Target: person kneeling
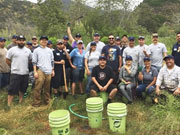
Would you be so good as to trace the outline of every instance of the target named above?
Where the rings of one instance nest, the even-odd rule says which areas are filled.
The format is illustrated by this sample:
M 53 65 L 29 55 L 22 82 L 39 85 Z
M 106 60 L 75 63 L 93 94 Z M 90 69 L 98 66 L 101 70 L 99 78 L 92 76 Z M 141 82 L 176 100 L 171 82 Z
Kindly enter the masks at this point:
M 109 97 L 107 103 L 107 104 L 112 102 L 112 100 L 116 94 L 117 93 L 117 89 L 115 85 L 112 84 L 113 80 L 113 71 L 110 67 L 106 65 L 107 61 L 106 62 L 106 57 L 102 56 L 100 56 L 99 59 L 99 65 L 93 68 L 92 73 L 92 83 L 90 87 L 91 89 L 91 96 L 97 96 L 97 92 L 104 92 L 104 91 L 109 93 Z

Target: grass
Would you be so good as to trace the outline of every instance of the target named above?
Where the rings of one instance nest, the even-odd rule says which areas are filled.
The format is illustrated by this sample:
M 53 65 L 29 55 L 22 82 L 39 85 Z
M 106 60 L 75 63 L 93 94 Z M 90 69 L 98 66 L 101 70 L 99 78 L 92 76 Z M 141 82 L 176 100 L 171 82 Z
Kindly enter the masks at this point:
M 76 113 L 81 114 L 85 116 L 87 115 L 85 109 L 85 102 L 86 96 L 81 96 L 79 95 L 77 100 L 74 100 L 70 94 L 65 101 L 61 98 L 52 101 L 49 106 L 42 106 L 38 108 L 34 108 L 31 106 L 32 100 L 32 91 L 21 105 L 16 102 L 18 101 L 14 101 L 10 111 L 6 112 L 4 109 L 6 105 L 7 94 L 6 90 L 0 90 L 0 102 L 1 100 L 0 109 L 0 128 L 4 128 L 8 131 L 8 135 L 51 135 L 50 128 L 48 122 L 48 114 L 54 110 L 61 109 L 67 109 L 73 103 L 77 104 L 72 108 Z M 160 104 L 158 105 L 153 105 L 150 103 L 146 103 L 143 101 L 137 100 L 131 105 L 127 105 L 128 109 L 127 122 L 127 126 L 126 135 L 180 135 L 180 128 L 179 124 L 180 118 L 179 112 L 180 104 L 180 100 L 175 98 L 171 95 L 167 95 L 169 101 L 164 105 Z M 117 135 L 117 133 L 113 133 L 109 130 L 108 119 L 103 120 L 103 127 L 99 129 L 95 129 L 85 128 L 89 125 L 87 119 L 82 119 L 75 116 L 71 114 L 71 135 Z M 105 118 L 107 118 L 106 109 L 105 107 L 103 114 Z M 115 101 L 121 102 L 118 96 L 115 99 Z

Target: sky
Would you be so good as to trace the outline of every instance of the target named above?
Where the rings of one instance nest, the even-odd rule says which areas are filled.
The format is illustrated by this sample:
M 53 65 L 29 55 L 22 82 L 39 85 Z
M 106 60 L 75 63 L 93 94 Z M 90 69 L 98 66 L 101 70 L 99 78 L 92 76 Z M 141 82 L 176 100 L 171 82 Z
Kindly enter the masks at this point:
M 133 8 L 140 4 L 143 0 L 133 0 L 134 2 L 134 4 L 132 4 L 132 9 L 135 9 Z M 94 6 L 92 5 L 96 2 L 93 2 L 96 0 L 87 0 L 87 4 L 90 6 Z M 27 0 L 35 3 L 38 1 L 36 0 Z M 130 1 L 131 1 L 132 0 L 130 0 Z

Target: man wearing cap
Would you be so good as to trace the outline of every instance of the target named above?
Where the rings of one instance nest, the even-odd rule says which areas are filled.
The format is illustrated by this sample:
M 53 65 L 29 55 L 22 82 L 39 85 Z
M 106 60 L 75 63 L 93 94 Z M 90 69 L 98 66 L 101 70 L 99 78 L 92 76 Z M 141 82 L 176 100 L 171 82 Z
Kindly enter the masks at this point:
M 136 87 L 136 92 L 138 97 L 142 97 L 142 92 L 144 92 L 149 95 L 155 90 L 155 85 L 157 78 L 158 73 L 157 69 L 151 66 L 151 61 L 149 57 L 144 57 L 144 59 L 143 59 L 145 67 L 144 66 L 141 72 L 140 70 L 138 77 L 139 81 L 142 81 L 142 84 L 138 85 L 137 89 Z
M 177 43 L 175 44 L 174 45 L 172 49 L 172 56 L 174 56 L 175 64 L 180 67 L 180 32 L 178 32 L 176 37 Z
M 60 96 L 62 92 L 62 85 L 63 87 L 65 83 L 64 82 L 63 66 L 65 63 L 65 59 L 70 59 L 70 57 L 65 47 L 64 48 L 64 44 L 62 40 L 61 40 L 57 42 L 57 46 L 55 50 L 53 51 L 54 59 L 54 65 L 55 63 L 54 67 L 55 75 L 52 79 L 52 86 L 54 89 L 54 93 L 56 97 Z M 63 92 L 63 94 L 64 100 L 66 97 L 67 93 L 65 92 Z M 58 90 L 59 89 L 61 90 Z
M 104 43 L 100 41 L 100 37 L 99 33 L 95 33 L 93 37 L 93 40 L 96 44 L 96 49 L 100 54 L 102 52 L 102 48 L 106 45 Z M 86 50 L 86 52 L 90 51 L 90 46 L 91 42 L 87 45 Z
M 8 91 L 8 106 L 10 106 L 14 97 L 14 95 L 19 95 L 19 103 L 21 103 L 23 99 L 24 93 L 26 92 L 28 85 L 28 76 L 29 72 L 28 65 L 30 61 L 32 58 L 32 54 L 30 50 L 27 48 L 23 46 L 25 46 L 25 42 L 26 38 L 22 35 L 21 35 L 17 37 L 18 45 L 10 49 L 7 54 L 6 59 L 7 64 L 11 67 L 10 83 Z
M 91 95 L 93 96 L 97 96 L 97 93 L 100 92 L 105 92 L 109 93 L 109 96 L 107 104 L 108 103 L 110 103 L 112 99 L 113 99 L 117 92 L 118 91 L 115 85 L 113 83 L 112 85 L 113 79 L 113 72 L 112 68 L 106 65 L 107 61 L 106 57 L 104 56 L 100 56 L 99 59 L 99 65 L 97 65 L 97 66 L 93 68 L 92 73 L 92 82 L 90 87 L 91 89 Z
M 129 38 L 129 46 L 124 49 L 123 56 L 123 62 L 125 65 L 125 60 L 126 56 L 131 56 L 133 60 L 133 65 L 137 66 L 138 68 L 139 58 L 140 55 L 138 50 L 135 46 L 135 38 L 131 36 Z
M 142 60 L 146 57 L 149 57 L 149 53 L 150 54 L 148 46 L 145 44 L 145 37 L 143 36 L 139 36 L 138 41 L 139 43 L 140 44 L 136 46 L 136 49 L 139 50 L 139 65 L 138 65 L 140 69 L 141 67 L 141 70 L 144 66 L 144 60 Z
M 0 89 L 6 87 L 8 85 L 9 81 L 9 75 L 10 69 L 6 62 L 6 58 L 7 50 L 5 47 L 5 45 L 6 39 L 2 37 L 0 37 Z
M 78 40 L 82 40 L 81 34 L 79 33 L 76 34 L 74 39 L 71 33 L 70 25 L 68 25 L 67 30 L 68 36 L 73 48 L 77 48 L 77 42 Z M 83 43 L 83 48 L 85 48 L 84 45 Z
M 115 40 L 113 35 L 111 33 L 109 36 L 109 44 L 107 44 L 107 45 L 103 47 L 102 52 L 102 56 L 105 56 L 107 59 L 107 65 L 108 65 L 113 69 L 114 75 L 113 83 L 116 84 L 117 84 L 119 72 L 122 64 L 121 59 L 122 61 L 121 54 L 119 47 L 115 45 Z
M 46 36 L 41 36 L 40 39 L 40 47 L 34 50 L 33 54 L 33 58 L 32 60 L 34 72 L 34 76 L 36 80 L 35 81 L 34 93 L 33 106 L 36 107 L 40 106 L 41 102 L 41 92 L 43 89 L 44 102 L 46 105 L 49 104 L 50 98 L 50 89 L 51 75 L 53 78 L 54 74 L 54 58 L 52 50 L 47 47 L 48 39 L 48 37 Z
M 36 36 L 33 36 L 32 39 L 32 52 L 41 45 L 38 44 L 38 40 Z
M 180 93 L 180 67 L 176 66 L 175 64 L 174 57 L 171 55 L 169 55 L 165 57 L 164 60 L 166 64 L 166 66 L 164 66 L 161 68 L 157 78 L 156 85 L 156 94 L 160 96 L 161 90 L 166 90 L 170 92 L 171 93 L 173 93 L 173 95 L 179 95 Z
M 17 46 L 16 40 L 17 42 L 17 37 L 18 36 L 14 35 L 12 37 L 12 43 L 7 46 L 7 48 L 8 50 L 13 47 L 16 46 Z
M 153 43 L 150 45 L 149 46 L 149 51 L 148 55 L 149 54 L 152 61 L 151 64 L 153 67 L 157 68 L 158 71 L 158 73 L 161 68 L 163 64 L 163 56 L 164 58 L 167 54 L 167 50 L 165 44 L 158 42 L 158 35 L 159 34 L 155 33 L 153 34 L 152 35 L 152 39 Z
M 53 51 L 54 51 L 53 44 L 51 40 L 48 40 L 47 47 L 51 49 Z

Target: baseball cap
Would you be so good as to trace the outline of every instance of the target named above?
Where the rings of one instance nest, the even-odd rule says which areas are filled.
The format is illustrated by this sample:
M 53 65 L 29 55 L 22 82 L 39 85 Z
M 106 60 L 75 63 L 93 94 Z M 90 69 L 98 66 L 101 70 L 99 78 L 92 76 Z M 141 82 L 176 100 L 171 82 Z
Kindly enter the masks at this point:
M 41 36 L 40 39 L 41 40 L 45 39 L 48 40 L 48 37 L 46 36 Z
M 69 40 L 69 38 L 66 34 L 63 38 L 65 40 Z
M 150 58 L 148 57 L 144 57 L 144 61 L 150 61 Z
M 77 33 L 75 36 L 75 37 L 80 38 L 81 37 L 80 33 Z
M 105 56 L 101 56 L 100 55 L 99 60 L 107 60 Z
M 125 60 L 127 61 L 128 60 L 133 60 L 131 56 L 127 55 L 129 56 L 126 56 Z
M 99 36 L 100 36 L 99 33 L 94 33 L 94 37 Z
M 116 40 L 120 40 L 122 39 L 118 36 L 117 35 Z
M 158 37 L 158 33 L 154 33 L 153 32 L 152 37 Z
M 6 39 L 4 37 L 0 37 L 0 42 L 4 41 L 5 43 Z
M 32 38 L 33 41 L 33 39 L 37 39 L 36 35 L 35 37 L 34 35 Z
M 17 35 L 13 35 L 12 38 L 13 39 L 17 39 Z
M 131 41 L 134 41 L 135 39 L 135 37 L 132 37 L 132 36 L 128 38 L 130 42 Z
M 51 40 L 48 40 L 48 45 L 53 44 Z
M 63 41 L 61 40 L 60 39 L 57 43 L 57 45 L 62 44 L 63 44 Z
M 78 40 L 77 43 L 78 44 L 82 43 L 83 45 L 83 41 L 82 40 Z
M 141 39 L 145 39 L 145 37 L 143 36 L 139 36 L 138 40 L 139 39 L 140 40 Z
M 26 39 L 23 35 L 19 35 L 18 37 L 17 35 L 17 40 L 26 40 Z
M 166 61 L 168 59 L 173 59 L 175 58 L 171 55 L 167 55 L 166 58 L 165 56 L 163 60 Z
M 96 42 L 92 41 L 94 42 L 91 42 L 90 46 L 96 46 Z
M 29 41 L 25 44 L 32 46 L 32 42 Z

